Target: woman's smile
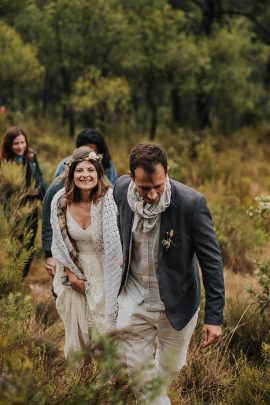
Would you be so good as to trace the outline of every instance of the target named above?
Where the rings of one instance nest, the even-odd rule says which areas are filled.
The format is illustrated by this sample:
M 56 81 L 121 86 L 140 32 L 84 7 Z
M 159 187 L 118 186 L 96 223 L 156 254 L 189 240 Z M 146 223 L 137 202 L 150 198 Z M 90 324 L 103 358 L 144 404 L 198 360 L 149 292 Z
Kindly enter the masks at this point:
M 95 167 L 91 162 L 87 161 L 81 161 L 76 167 L 74 174 L 74 184 L 80 189 L 89 190 L 89 191 L 96 187 L 98 181 L 98 177 L 97 172 Z

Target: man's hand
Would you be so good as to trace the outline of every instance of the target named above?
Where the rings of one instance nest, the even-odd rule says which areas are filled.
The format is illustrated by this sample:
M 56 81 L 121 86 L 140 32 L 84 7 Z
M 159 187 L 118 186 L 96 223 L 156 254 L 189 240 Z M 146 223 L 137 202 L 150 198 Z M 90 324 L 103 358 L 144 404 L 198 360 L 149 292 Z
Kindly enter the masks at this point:
M 202 334 L 201 347 L 204 348 L 205 348 L 218 341 L 219 340 L 222 333 L 222 331 L 221 326 L 217 325 L 212 325 L 204 324 Z
M 72 288 L 76 291 L 82 294 L 86 293 L 85 292 L 85 283 L 84 281 L 77 278 L 74 273 L 67 268 L 65 268 L 65 270 Z
M 56 269 L 56 261 L 53 257 L 49 257 L 46 259 L 45 268 L 50 276 L 53 277 L 55 275 Z

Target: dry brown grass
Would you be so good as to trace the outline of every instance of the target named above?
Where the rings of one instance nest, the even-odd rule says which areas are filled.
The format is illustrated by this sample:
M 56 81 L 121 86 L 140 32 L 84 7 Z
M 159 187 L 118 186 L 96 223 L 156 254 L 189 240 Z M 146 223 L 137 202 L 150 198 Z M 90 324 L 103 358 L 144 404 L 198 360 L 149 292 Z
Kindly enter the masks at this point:
M 50 277 L 45 269 L 45 260 L 41 258 L 37 258 L 39 259 L 34 260 L 31 266 L 27 279 L 34 298 L 35 302 L 49 302 L 52 297 L 52 281 Z
M 214 403 L 214 397 L 224 397 L 221 392 L 233 384 L 233 367 L 228 361 L 228 352 L 226 356 L 216 347 L 210 352 L 198 350 L 197 344 L 194 340 L 189 353 L 187 364 L 176 381 L 171 388 L 171 393 L 170 393 L 172 405 L 191 405 L 195 399 L 195 395 L 199 398 L 208 398 L 209 403 Z M 247 274 L 238 274 L 227 270 L 225 271 L 226 301 L 227 311 L 229 312 L 238 305 L 243 306 L 249 301 L 249 295 L 246 289 L 247 285 L 257 286 L 254 276 Z M 43 311 L 53 311 L 54 301 L 51 294 L 51 281 L 44 268 L 44 260 L 39 259 L 33 263 L 30 273 L 28 277 L 34 298 L 37 303 L 47 303 Z M 47 340 L 53 342 L 60 352 L 60 357 L 63 361 L 64 330 L 62 320 L 56 319 L 50 326 L 45 327 L 43 337 Z M 211 392 L 216 391 L 217 394 L 208 396 L 207 391 Z M 193 393 L 193 395 L 188 394 L 190 389 Z
M 225 270 L 224 275 L 226 295 L 226 302 L 232 302 L 240 304 L 245 303 L 250 299 L 250 295 L 247 291 L 247 287 L 252 286 L 255 290 L 258 286 L 255 278 L 252 274 L 244 273 L 235 273 L 229 270 Z
M 171 401 L 173 405 L 187 405 L 207 403 L 212 404 L 225 404 L 228 398 L 222 391 L 234 388 L 237 371 L 235 367 L 242 367 L 237 357 L 241 349 L 245 353 L 249 347 L 256 344 L 258 348 L 252 355 L 259 353 L 262 336 L 259 318 L 254 324 L 254 314 L 249 311 L 245 312 L 251 297 L 247 290 L 248 285 L 258 289 L 255 277 L 251 274 L 246 274 L 244 265 L 244 271 L 240 273 L 233 272 L 228 269 L 225 270 L 226 302 L 225 317 L 226 323 L 222 346 L 227 345 L 225 353 L 217 346 L 201 353 L 194 342 L 189 354 L 187 364 L 172 387 Z M 171 151 L 170 144 L 176 146 L 178 141 L 174 136 L 166 141 L 166 147 L 169 152 L 169 160 L 173 170 L 173 176 L 181 181 L 184 175 L 184 182 L 199 189 L 208 197 L 209 204 L 219 206 L 222 201 L 230 203 L 232 199 L 236 206 L 243 204 L 244 208 L 256 194 L 270 192 L 269 167 L 268 157 L 262 151 L 260 147 L 256 149 L 251 146 L 240 153 L 236 144 L 233 151 L 231 145 L 224 144 L 224 151 L 217 153 L 216 148 L 202 150 L 201 161 L 205 161 L 205 174 L 200 176 L 201 168 L 198 163 L 189 159 L 183 160 L 180 153 Z M 55 310 L 51 290 L 51 280 L 44 269 L 44 259 L 38 258 L 34 261 L 27 279 L 31 288 L 36 304 L 45 304 L 41 309 L 41 320 L 44 312 L 45 319 Z M 128 169 L 128 155 L 132 146 L 139 141 L 147 141 L 145 137 L 125 136 L 118 136 L 114 133 L 107 138 L 114 162 L 120 175 L 126 173 Z M 55 344 L 60 351 L 59 359 L 63 358 L 64 329 L 62 322 L 56 317 L 54 322 L 46 325 L 43 331 L 44 337 Z M 51 159 L 50 150 L 39 153 L 44 163 L 48 157 L 48 174 L 52 173 L 52 169 L 60 155 L 66 156 L 68 148 L 73 149 L 72 139 L 68 141 L 65 148 L 57 151 L 57 158 Z M 270 251 L 267 247 L 260 257 L 270 258 Z M 242 260 L 236 252 L 234 244 L 232 256 Z M 245 242 L 248 235 L 246 231 L 239 243 Z M 247 250 L 248 257 L 255 257 Z M 165 143 L 161 138 L 155 141 Z M 209 160 L 214 164 L 209 166 Z M 233 352 L 234 346 L 238 348 Z M 39 240 L 36 245 L 41 245 Z M 239 327 L 239 322 L 244 325 Z M 240 228 L 237 223 L 236 229 Z

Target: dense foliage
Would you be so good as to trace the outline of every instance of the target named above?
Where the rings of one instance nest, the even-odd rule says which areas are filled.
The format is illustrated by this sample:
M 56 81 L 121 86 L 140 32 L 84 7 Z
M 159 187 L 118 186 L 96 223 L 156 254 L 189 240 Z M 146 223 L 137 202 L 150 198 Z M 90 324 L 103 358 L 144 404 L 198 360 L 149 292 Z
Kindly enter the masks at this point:
M 0 0 L 0 48 L 1 52 L 0 71 L 0 83 L 1 87 L 0 104 L 5 106 L 11 114 L 17 108 L 24 113 L 43 114 L 54 120 L 62 117 L 64 123 L 68 124 L 70 134 L 74 133 L 76 126 L 100 126 L 104 128 L 111 122 L 128 120 L 129 124 L 148 132 L 150 137 L 154 139 L 159 123 L 165 123 L 173 127 L 185 127 L 195 129 L 213 128 L 227 134 L 232 130 L 241 126 L 253 124 L 267 117 L 270 111 L 269 96 L 270 71 L 269 60 L 270 33 L 269 29 L 270 1 L 256 2 L 252 1 L 208 0 L 189 1 L 165 0 L 150 1 L 146 0 L 127 1 L 117 0 L 42 0 L 14 0 L 11 4 L 5 0 Z

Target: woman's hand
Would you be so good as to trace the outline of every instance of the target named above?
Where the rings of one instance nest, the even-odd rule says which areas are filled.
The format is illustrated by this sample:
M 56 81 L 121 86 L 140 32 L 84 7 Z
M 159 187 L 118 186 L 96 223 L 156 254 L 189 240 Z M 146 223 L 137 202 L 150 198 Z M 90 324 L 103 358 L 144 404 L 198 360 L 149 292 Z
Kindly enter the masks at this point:
M 78 279 L 74 273 L 67 268 L 65 268 L 65 270 L 72 288 L 76 291 L 82 294 L 86 293 L 85 292 L 85 281 Z
M 54 277 L 56 270 L 56 261 L 53 257 L 49 257 L 46 259 L 45 268 L 50 276 L 53 277 Z

